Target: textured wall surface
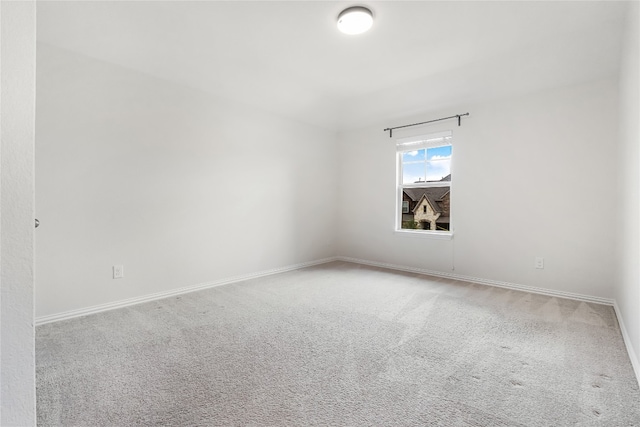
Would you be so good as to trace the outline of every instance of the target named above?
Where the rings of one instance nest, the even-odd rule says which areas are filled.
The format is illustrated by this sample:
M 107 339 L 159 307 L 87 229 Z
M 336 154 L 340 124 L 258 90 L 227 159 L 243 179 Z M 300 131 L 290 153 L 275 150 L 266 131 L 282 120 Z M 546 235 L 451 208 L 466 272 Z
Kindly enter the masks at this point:
M 620 166 L 621 180 L 620 187 L 621 221 L 619 229 L 620 271 L 620 282 L 616 292 L 616 299 L 630 340 L 634 349 L 637 374 L 640 376 L 640 320 L 640 175 L 640 68 L 639 64 L 640 50 L 639 41 L 640 37 L 639 26 L 640 7 L 638 2 L 632 2 L 630 8 L 620 78 L 620 133 L 621 149 Z
M 603 298 L 613 298 L 613 279 L 616 275 L 616 234 L 610 227 L 601 227 L 602 215 L 616 210 L 617 142 L 618 89 L 616 76 L 585 84 L 563 87 L 505 100 L 462 106 L 453 110 L 429 112 L 394 122 L 398 125 L 470 112 L 459 128 L 454 120 L 395 131 L 392 139 L 383 130 L 389 123 L 339 135 L 339 155 L 343 162 L 340 175 L 339 226 L 339 255 L 379 262 L 457 274 Z M 425 134 L 452 129 L 453 140 L 451 216 L 454 235 L 452 240 L 432 240 L 394 232 L 396 189 L 396 156 L 394 139 Z M 355 220 L 364 200 L 377 208 L 368 215 Z M 535 257 L 545 257 L 544 269 L 535 269 Z M 354 161 L 360 154 L 367 152 L 366 161 Z
M 336 168 L 335 134 L 111 64 L 38 43 L 37 58 L 36 199 L 41 226 L 38 230 L 36 315 L 44 316 L 321 259 L 334 255 Z M 111 266 L 124 265 L 124 279 L 113 280 Z
M 0 290 L 0 399 L 1 403 L 0 424 L 4 426 L 27 426 L 35 424 L 34 304 L 34 199 L 34 137 L 35 101 L 35 1 L 11 2 L 3 1 L 0 6 L 1 20 L 1 125 L 0 238 Z

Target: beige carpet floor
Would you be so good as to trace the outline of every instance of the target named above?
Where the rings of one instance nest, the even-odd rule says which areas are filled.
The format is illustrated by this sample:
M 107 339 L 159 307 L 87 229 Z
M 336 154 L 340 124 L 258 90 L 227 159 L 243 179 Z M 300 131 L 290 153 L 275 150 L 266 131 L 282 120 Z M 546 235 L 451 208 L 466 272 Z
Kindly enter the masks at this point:
M 345 263 L 336 262 L 37 327 L 37 422 L 43 426 L 440 426 L 640 426 L 640 393 L 612 307 Z

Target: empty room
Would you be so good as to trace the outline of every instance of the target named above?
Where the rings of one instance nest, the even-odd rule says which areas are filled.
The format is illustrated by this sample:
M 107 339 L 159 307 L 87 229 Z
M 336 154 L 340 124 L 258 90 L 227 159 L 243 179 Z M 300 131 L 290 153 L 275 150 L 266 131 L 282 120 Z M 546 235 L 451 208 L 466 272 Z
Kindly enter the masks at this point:
M 0 302 L 0 425 L 5 426 L 640 426 L 640 136 L 639 1 L 4 1 L 0 3 L 2 30 Z

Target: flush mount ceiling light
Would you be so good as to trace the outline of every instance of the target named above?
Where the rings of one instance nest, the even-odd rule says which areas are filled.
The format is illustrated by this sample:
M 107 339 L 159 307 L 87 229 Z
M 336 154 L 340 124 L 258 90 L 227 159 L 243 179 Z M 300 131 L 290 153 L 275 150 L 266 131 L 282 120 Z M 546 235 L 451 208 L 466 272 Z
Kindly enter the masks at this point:
M 346 9 L 341 12 L 338 17 L 337 26 L 340 31 L 346 34 L 353 35 L 363 33 L 370 29 L 373 23 L 372 11 L 367 8 L 359 6 L 355 6 Z

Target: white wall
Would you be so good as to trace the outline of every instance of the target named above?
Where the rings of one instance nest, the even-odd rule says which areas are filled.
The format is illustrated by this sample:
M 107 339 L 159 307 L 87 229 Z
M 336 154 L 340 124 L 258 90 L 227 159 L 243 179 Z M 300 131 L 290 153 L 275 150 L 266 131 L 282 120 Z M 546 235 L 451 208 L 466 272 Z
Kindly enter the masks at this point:
M 621 181 L 620 186 L 621 224 L 618 230 L 620 257 L 620 278 L 615 297 L 631 344 L 635 355 L 635 362 L 637 373 L 640 377 L 640 367 L 638 359 L 640 355 L 640 172 L 640 86 L 639 82 L 640 74 L 639 60 L 640 50 L 639 14 L 640 14 L 639 2 L 632 2 L 630 6 L 621 68 L 620 85 L 620 128 L 621 154 L 620 161 Z
M 343 256 L 548 289 L 611 299 L 615 274 L 616 210 L 617 110 L 618 104 L 616 79 L 611 79 L 577 86 L 567 87 L 507 100 L 477 105 L 462 105 L 453 110 L 426 112 L 422 115 L 338 135 L 341 160 L 338 252 Z M 455 120 L 393 132 L 397 138 L 449 129 L 453 130 L 454 146 L 452 196 L 453 240 L 447 241 L 408 237 L 394 233 L 396 160 L 394 142 L 382 128 L 447 116 L 468 111 L 472 114 L 458 128 Z M 545 269 L 534 269 L 535 256 L 545 257 Z
M 35 425 L 35 396 L 34 305 L 34 142 L 35 106 L 35 1 L 14 2 L 1 1 L 0 5 L 1 37 L 1 72 L 0 169 L 0 366 L 0 426 L 24 426 Z
M 41 226 L 38 230 L 36 314 L 44 316 L 325 258 L 335 254 L 334 240 L 336 189 L 336 134 L 209 96 L 204 93 L 40 43 L 37 50 L 36 203 Z M 112 265 L 124 264 L 125 278 L 112 280 Z

